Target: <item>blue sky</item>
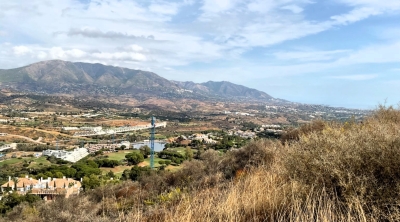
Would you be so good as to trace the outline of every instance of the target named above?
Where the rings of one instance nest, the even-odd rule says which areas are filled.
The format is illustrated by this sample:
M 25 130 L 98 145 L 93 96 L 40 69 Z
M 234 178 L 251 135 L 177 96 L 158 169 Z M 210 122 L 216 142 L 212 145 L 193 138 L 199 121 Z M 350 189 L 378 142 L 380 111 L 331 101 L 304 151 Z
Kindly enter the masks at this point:
M 105 64 L 152 71 L 168 79 L 197 82 L 226 80 L 264 91 L 275 97 L 298 102 L 357 108 L 373 108 L 380 103 L 397 105 L 400 101 L 400 0 L 201 0 L 118 0 L 65 0 L 61 1 L 41 0 L 0 1 L 0 69 L 13 68 L 44 60 L 57 59 L 72 61 L 97 62 Z

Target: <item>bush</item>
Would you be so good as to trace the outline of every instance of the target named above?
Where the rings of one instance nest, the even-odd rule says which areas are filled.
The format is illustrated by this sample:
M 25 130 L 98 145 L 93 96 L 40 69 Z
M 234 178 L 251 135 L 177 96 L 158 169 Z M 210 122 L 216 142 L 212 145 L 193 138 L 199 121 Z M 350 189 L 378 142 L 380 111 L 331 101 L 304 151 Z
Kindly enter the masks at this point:
M 284 133 L 281 135 L 280 139 L 283 144 L 292 142 L 294 141 L 298 141 L 301 135 L 307 135 L 314 132 L 320 132 L 324 129 L 325 125 L 325 124 L 323 121 L 319 120 L 315 121 L 314 121 L 311 123 L 303 125 L 299 128 L 293 128 L 289 129 Z
M 263 165 L 265 167 L 270 167 L 274 160 L 275 156 L 276 143 L 268 140 L 261 140 L 256 142 L 251 143 L 244 147 L 239 149 L 231 149 L 226 155 L 220 165 L 221 170 L 225 174 L 226 178 L 231 178 L 235 176 L 238 170 L 246 170 Z
M 133 164 L 134 165 L 139 164 L 139 163 L 144 161 L 144 157 L 143 154 L 134 152 L 127 154 L 125 157 L 127 160 L 129 164 Z
M 299 141 L 292 145 L 285 162 L 285 166 L 290 177 L 310 187 L 316 187 L 320 189 L 326 189 L 332 196 L 336 196 L 345 203 L 351 203 L 355 197 L 369 204 L 369 209 L 363 209 L 367 212 L 374 208 L 387 211 L 396 210 L 395 206 L 400 203 L 400 138 L 398 132 L 400 132 L 400 111 L 389 110 L 378 110 L 373 117 L 360 124 L 351 123 L 326 125 L 325 129 L 320 132 L 300 136 Z

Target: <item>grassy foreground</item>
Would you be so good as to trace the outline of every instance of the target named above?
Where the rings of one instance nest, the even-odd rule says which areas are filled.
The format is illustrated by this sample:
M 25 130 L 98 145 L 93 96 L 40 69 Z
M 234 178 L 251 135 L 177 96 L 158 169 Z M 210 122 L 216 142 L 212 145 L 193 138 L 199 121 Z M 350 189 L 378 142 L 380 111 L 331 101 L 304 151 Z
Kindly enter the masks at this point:
M 282 141 L 272 141 L 262 140 L 254 142 L 241 149 L 231 151 L 222 156 L 218 152 L 210 150 L 201 155 L 201 159 L 184 163 L 181 170 L 174 172 L 154 172 L 142 177 L 138 182 L 126 182 L 115 185 L 106 185 L 76 198 L 60 199 L 51 203 L 37 203 L 33 206 L 25 205 L 18 206 L 3 219 L 7 221 L 169 221 L 393 221 L 400 221 L 400 111 L 390 108 L 380 107 L 373 116 L 361 123 L 336 123 L 316 122 L 299 129 Z

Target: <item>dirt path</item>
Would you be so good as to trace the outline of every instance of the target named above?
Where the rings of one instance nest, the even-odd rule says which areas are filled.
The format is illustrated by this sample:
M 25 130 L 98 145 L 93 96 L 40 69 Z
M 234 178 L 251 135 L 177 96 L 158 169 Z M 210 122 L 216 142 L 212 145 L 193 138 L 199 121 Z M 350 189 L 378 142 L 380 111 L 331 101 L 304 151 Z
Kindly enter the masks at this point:
M 28 137 L 19 135 L 12 134 L 8 134 L 7 136 L 21 138 L 31 142 L 44 145 L 45 144 L 47 143 L 40 142 L 42 139 L 42 137 L 39 137 L 38 140 L 34 140 Z

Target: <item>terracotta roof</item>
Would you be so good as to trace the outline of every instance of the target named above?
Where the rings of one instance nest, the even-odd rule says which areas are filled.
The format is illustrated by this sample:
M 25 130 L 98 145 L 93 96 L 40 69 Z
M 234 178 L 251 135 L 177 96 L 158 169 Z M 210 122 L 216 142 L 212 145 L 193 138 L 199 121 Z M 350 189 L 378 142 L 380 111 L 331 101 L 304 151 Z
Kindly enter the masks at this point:
M 189 145 L 191 142 L 191 140 L 182 140 L 180 143 L 180 145 Z
M 29 178 L 18 178 L 17 187 L 19 187 L 21 188 L 25 186 L 25 187 L 27 186 L 34 185 L 38 183 L 38 180 L 33 179 Z M 14 182 L 15 181 L 11 180 L 7 182 L 0 187 L 7 187 L 7 186 L 11 187 L 15 187 Z
M 64 178 L 56 178 L 47 183 L 49 187 L 61 188 L 68 187 L 71 182 L 79 188 L 81 187 L 81 182 L 76 180 Z M 34 179 L 24 178 L 18 178 L 18 180 L 17 187 L 20 188 L 29 186 L 34 185 L 32 186 L 39 184 L 39 181 Z M 16 187 L 14 186 L 14 182 L 15 181 L 11 180 L 0 186 L 4 188 L 7 187 Z M 40 183 L 44 183 L 44 180 L 43 182 Z
M 55 187 L 58 188 L 64 188 L 64 184 L 67 188 L 71 182 L 72 183 L 75 185 L 75 184 L 79 187 L 81 187 L 81 185 L 80 181 L 78 181 L 71 179 L 68 180 L 68 179 L 59 178 L 55 178 L 55 180 L 51 180 L 53 181 L 49 182 L 49 186 Z

